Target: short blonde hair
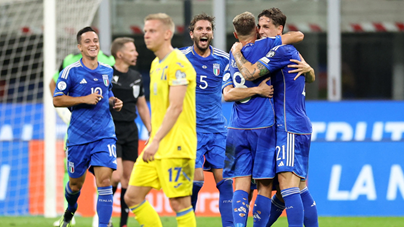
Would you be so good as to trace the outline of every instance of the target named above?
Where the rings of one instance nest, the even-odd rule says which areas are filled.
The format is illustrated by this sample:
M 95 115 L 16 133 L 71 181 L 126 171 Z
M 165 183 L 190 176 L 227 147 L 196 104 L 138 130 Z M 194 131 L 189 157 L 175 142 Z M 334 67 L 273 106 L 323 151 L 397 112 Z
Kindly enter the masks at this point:
M 233 20 L 233 25 L 237 35 L 242 36 L 246 36 L 250 35 L 253 30 L 255 30 L 256 27 L 255 18 L 253 14 L 249 12 L 245 12 L 236 16 Z
M 111 55 L 115 57 L 113 58 L 117 58 L 117 52 L 121 51 L 125 44 L 130 42 L 134 43 L 134 39 L 129 37 L 118 37 L 120 38 L 116 38 L 112 43 L 111 48 Z
M 158 20 L 162 22 L 163 24 L 163 25 L 167 26 L 172 33 L 173 35 L 175 31 L 175 25 L 171 17 L 168 15 L 164 13 L 158 13 L 156 14 L 149 14 L 149 15 L 145 17 L 144 22 L 148 21 L 149 20 Z

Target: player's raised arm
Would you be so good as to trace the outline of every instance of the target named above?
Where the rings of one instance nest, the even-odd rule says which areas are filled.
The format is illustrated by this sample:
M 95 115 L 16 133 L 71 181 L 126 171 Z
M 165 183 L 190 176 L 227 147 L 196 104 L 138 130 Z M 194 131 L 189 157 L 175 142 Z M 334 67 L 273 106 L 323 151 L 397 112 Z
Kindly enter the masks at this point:
M 235 61 L 240 72 L 244 78 L 245 79 L 249 81 L 253 81 L 269 73 L 269 71 L 264 65 L 259 62 L 257 62 L 253 64 L 246 59 L 244 57 L 241 51 L 242 46 L 241 43 L 236 42 L 233 46 L 231 50 L 233 54 Z
M 227 102 L 240 101 L 244 99 L 249 98 L 255 95 L 259 95 L 265 97 L 272 98 L 273 96 L 274 90 L 272 85 L 268 85 L 267 82 L 270 78 L 269 76 L 268 78 L 262 81 L 259 86 L 255 87 L 245 88 L 235 87 L 231 84 L 227 86 L 223 89 L 223 96 L 225 101 Z
M 282 35 L 281 34 L 282 44 L 292 44 L 300 42 L 304 39 L 304 34 L 302 32 L 298 31 L 291 31 L 286 33 Z

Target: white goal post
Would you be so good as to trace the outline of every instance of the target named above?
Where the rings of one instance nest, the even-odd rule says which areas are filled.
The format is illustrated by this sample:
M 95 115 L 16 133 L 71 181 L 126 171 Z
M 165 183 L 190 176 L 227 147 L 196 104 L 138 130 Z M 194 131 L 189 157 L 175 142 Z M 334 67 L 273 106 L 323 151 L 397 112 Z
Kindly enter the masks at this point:
M 60 196 L 64 187 L 59 183 L 62 176 L 63 163 L 60 159 L 63 155 L 63 149 L 57 145 L 62 143 L 67 127 L 56 115 L 52 102 L 52 97 L 48 85 L 66 55 L 77 52 L 76 33 L 85 26 L 90 26 L 102 0 L 0 0 L 0 215 L 43 215 L 47 217 L 55 217 L 63 207 L 63 201 Z

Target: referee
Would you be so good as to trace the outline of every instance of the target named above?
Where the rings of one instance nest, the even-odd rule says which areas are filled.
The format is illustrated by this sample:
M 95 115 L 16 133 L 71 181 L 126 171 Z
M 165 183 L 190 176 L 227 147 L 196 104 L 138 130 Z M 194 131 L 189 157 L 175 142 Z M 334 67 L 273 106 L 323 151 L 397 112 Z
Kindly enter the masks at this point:
M 151 122 L 149 109 L 146 102 L 141 74 L 134 70 L 128 67 L 136 65 L 138 54 L 134 43 L 134 39 L 126 37 L 121 37 L 114 40 L 111 46 L 111 53 L 115 59 L 114 72 L 112 81 L 113 85 L 112 91 L 116 97 L 123 101 L 124 106 L 120 112 L 110 111 L 113 117 L 117 139 L 116 147 L 117 157 L 117 171 L 113 172 L 112 180 L 113 192 L 116 191 L 118 183 L 121 182 L 121 212 L 120 227 L 127 227 L 127 222 L 129 209 L 124 200 L 124 196 L 126 192 L 133 166 L 138 156 L 138 128 L 134 121 L 137 117 L 136 108 L 141 118 L 149 133 L 151 130 Z

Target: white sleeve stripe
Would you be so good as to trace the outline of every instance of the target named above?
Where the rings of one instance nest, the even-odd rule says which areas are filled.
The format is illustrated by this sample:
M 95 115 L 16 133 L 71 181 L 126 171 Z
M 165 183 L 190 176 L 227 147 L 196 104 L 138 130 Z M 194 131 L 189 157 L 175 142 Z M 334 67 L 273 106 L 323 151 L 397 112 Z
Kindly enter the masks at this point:
M 228 60 L 229 60 L 229 56 L 227 55 L 219 54 L 217 53 L 214 55 L 222 57 Z
M 69 74 L 70 69 L 74 67 L 79 67 L 81 65 L 79 61 L 76 62 L 66 67 L 63 72 L 61 78 L 66 79 L 67 79 L 67 78 Z
M 213 48 L 215 52 L 221 54 L 226 55 L 230 55 L 228 53 L 222 50 L 217 48 Z

